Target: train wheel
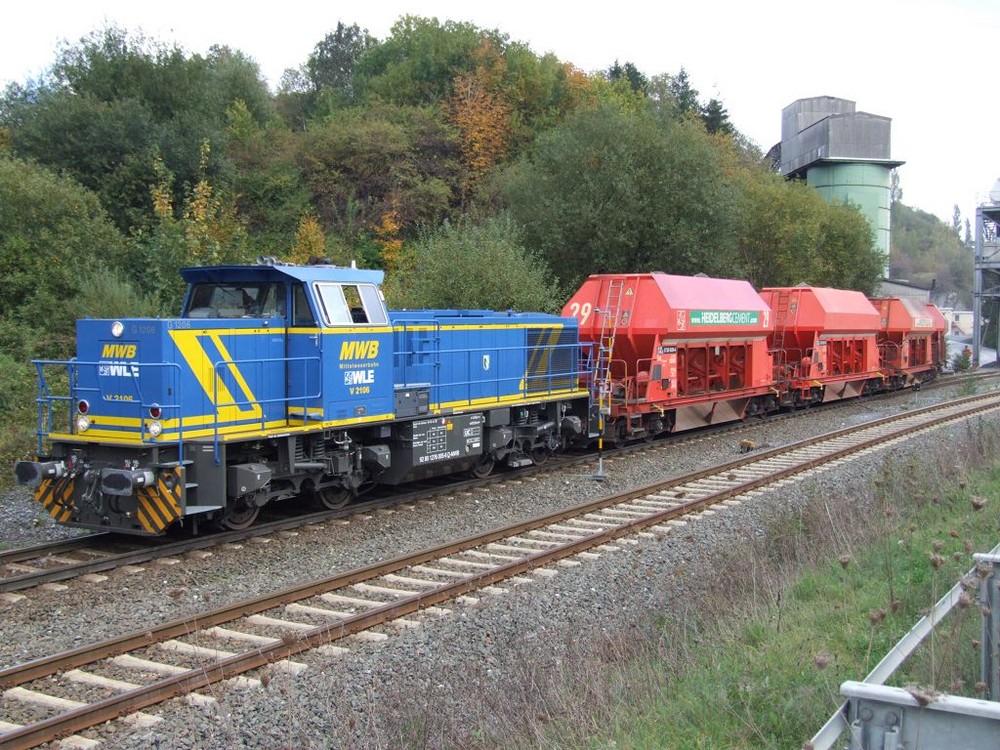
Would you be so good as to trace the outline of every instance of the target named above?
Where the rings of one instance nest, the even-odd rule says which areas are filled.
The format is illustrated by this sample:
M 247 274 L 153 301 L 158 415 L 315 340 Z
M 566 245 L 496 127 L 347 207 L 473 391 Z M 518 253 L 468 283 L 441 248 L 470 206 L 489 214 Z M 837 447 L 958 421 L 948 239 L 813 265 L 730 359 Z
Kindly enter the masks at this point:
M 314 496 L 321 506 L 330 510 L 335 510 L 343 508 L 351 502 L 354 498 L 353 494 L 348 488 L 331 486 L 314 491 Z
M 225 511 L 221 522 L 221 526 L 226 529 L 233 530 L 242 530 L 248 528 L 256 521 L 259 514 L 260 508 L 253 503 L 240 500 L 228 507 Z
M 531 450 L 530 455 L 533 461 L 537 465 L 543 465 L 551 455 L 551 450 L 546 446 L 537 446 Z
M 492 454 L 488 453 L 481 455 L 477 461 L 469 471 L 473 477 L 482 479 L 487 477 L 492 474 L 495 466 L 495 459 Z

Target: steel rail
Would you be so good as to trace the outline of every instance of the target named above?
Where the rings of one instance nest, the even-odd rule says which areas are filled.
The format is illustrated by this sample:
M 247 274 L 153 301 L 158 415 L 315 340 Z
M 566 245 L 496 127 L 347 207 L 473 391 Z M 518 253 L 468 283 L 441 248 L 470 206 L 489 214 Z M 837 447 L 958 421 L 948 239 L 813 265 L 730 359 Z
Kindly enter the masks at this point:
M 416 501 L 436 494 L 456 492 L 533 474 L 585 463 L 594 458 L 589 454 L 561 456 L 552 462 L 520 469 L 514 474 L 498 473 L 486 478 L 471 479 L 457 478 L 439 486 L 411 488 L 402 494 L 396 493 L 391 497 L 360 502 L 343 509 L 324 511 L 256 524 L 245 530 L 222 532 L 183 540 L 158 542 L 154 539 L 144 540 L 151 543 L 149 547 L 122 553 L 110 552 L 105 556 L 73 564 L 64 564 L 39 571 L 0 577 L 0 593 L 20 591 L 44 584 L 68 580 L 82 575 L 98 573 L 129 565 L 138 565 L 160 558 L 178 555 L 227 543 L 236 543 L 255 537 Z M 99 532 L 76 538 L 11 550 L 0 551 L 0 564 L 21 563 L 103 544 L 141 542 L 143 538 L 135 538 L 104 532 Z M 641 442 L 605 450 L 605 459 L 645 450 L 666 450 L 678 442 L 696 441 L 724 433 L 758 426 L 757 422 L 738 421 L 708 427 L 710 432 L 695 430 L 668 436 L 667 441 Z M 926 389 L 957 385 L 1000 376 L 1000 372 L 978 372 L 969 374 L 936 379 L 922 385 Z M 842 400 L 772 416 L 772 419 L 793 418 L 844 405 Z M 864 400 L 901 395 L 906 390 L 865 396 Z
M 1000 395 L 973 397 L 847 428 L 677 479 L 654 483 L 515 525 L 361 569 L 231 605 L 207 613 L 43 659 L 0 672 L 0 687 L 7 688 L 75 667 L 290 603 L 482 546 L 509 537 L 713 475 L 722 475 L 746 464 L 763 463 L 776 455 L 793 453 L 822 442 L 834 442 L 850 434 L 874 433 L 853 443 L 746 482 L 596 532 L 584 538 L 544 550 L 532 552 L 510 562 L 380 606 L 253 649 L 120 694 L 7 733 L 0 737 L 5 747 L 28 748 L 210 685 L 451 599 L 673 519 L 699 511 L 727 499 L 763 487 L 871 447 L 988 410 L 1000 408 Z M 950 411 L 937 420 L 914 426 L 915 418 Z M 904 425 L 896 430 L 882 430 L 892 423 Z

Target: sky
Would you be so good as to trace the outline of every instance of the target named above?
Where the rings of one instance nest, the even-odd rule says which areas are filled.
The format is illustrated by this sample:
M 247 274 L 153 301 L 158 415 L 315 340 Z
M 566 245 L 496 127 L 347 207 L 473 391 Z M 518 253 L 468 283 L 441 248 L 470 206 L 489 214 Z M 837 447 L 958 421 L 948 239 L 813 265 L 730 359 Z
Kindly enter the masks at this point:
M 899 171 L 903 202 L 951 222 L 955 205 L 974 226 L 976 205 L 987 200 L 1000 172 L 1000 100 L 991 84 L 1000 64 L 995 48 L 1000 36 L 1000 3 L 995 0 L 841 0 L 837 3 L 808 0 L 694 0 L 627 6 L 606 2 L 471 2 L 464 0 L 373 0 L 361 3 L 285 1 L 277 4 L 174 0 L 163 3 L 144 3 L 133 0 L 51 0 L 45 3 L 14 3 L 5 12 L 0 34 L 0 87 L 37 77 L 54 61 L 61 44 L 74 44 L 91 32 L 112 24 L 201 55 L 215 44 L 237 49 L 256 61 L 274 90 L 286 69 L 302 66 L 318 42 L 340 22 L 357 24 L 378 39 L 386 39 L 396 21 L 407 14 L 470 23 L 482 28 L 497 29 L 541 54 L 549 53 L 587 72 L 605 70 L 616 61 L 631 62 L 647 76 L 685 70 L 704 101 L 714 96 L 723 102 L 735 127 L 766 151 L 781 139 L 781 110 L 799 98 L 830 96 L 856 101 L 857 110 L 892 118 L 891 158 L 906 161 Z

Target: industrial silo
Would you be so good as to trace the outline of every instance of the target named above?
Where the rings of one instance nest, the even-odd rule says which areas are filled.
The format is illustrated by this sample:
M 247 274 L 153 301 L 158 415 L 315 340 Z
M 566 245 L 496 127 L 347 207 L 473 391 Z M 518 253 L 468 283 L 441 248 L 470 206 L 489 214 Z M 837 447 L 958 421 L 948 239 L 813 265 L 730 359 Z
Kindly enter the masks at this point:
M 873 230 L 877 247 L 888 255 L 890 244 L 891 171 L 905 162 L 891 159 L 890 148 L 891 118 L 856 111 L 855 102 L 830 96 L 823 96 L 798 100 L 782 110 L 781 172 L 785 177 L 805 179 L 808 185 L 815 187 L 828 202 L 855 204 L 868 220 Z

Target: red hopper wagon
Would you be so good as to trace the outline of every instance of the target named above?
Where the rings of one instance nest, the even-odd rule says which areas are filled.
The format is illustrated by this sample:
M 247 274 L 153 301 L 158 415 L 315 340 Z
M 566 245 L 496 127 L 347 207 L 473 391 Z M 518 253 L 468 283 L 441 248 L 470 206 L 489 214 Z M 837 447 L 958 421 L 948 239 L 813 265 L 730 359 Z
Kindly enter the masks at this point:
M 604 434 L 618 442 L 635 438 L 653 438 L 656 434 L 734 420 L 777 408 L 777 395 L 772 386 L 772 359 L 768 351 L 768 337 L 774 327 L 770 308 L 747 281 L 648 273 L 591 275 L 563 309 L 563 316 L 575 316 L 579 321 L 580 339 L 592 345 L 592 391 L 605 417 Z
M 774 312 L 774 325 L 770 349 L 774 359 L 774 381 L 781 391 L 781 406 L 798 406 L 853 397 L 883 388 L 884 380 L 880 367 L 877 337 L 880 330 L 880 313 L 861 292 L 819 287 L 800 286 L 783 288 L 765 288 L 760 295 Z
M 881 329 L 878 336 L 878 342 L 883 368 L 892 389 L 919 384 L 935 377 L 944 356 L 944 336 L 946 325 L 944 318 L 934 305 L 905 298 L 891 297 L 871 299 L 880 314 Z

